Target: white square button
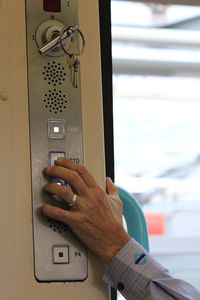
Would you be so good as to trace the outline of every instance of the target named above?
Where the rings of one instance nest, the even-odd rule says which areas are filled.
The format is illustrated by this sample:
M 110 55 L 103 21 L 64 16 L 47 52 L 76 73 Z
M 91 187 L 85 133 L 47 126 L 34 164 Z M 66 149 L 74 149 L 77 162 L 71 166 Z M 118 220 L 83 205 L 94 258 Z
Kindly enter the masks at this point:
M 48 120 L 48 138 L 53 139 L 64 139 L 65 137 L 65 121 L 63 120 Z
M 65 245 L 61 246 L 54 246 L 53 249 L 53 263 L 56 264 L 68 264 L 69 262 L 69 247 Z

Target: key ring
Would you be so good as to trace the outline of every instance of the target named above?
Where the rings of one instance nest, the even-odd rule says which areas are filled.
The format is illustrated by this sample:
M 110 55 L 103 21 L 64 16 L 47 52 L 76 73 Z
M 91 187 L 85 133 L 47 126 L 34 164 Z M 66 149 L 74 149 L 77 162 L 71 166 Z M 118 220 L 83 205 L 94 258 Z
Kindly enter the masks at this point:
M 59 35 L 59 41 L 62 48 L 65 53 L 66 54 L 70 57 L 74 56 L 72 55 L 80 56 L 83 52 L 85 48 L 85 39 L 83 34 L 79 28 L 78 29 L 78 25 L 74 27 L 72 26 L 65 26 L 62 30 Z M 82 49 L 77 53 L 71 53 L 66 50 L 63 43 L 63 36 L 66 32 L 67 34 L 67 35 L 66 39 L 74 35 L 77 31 L 80 35 L 82 39 Z

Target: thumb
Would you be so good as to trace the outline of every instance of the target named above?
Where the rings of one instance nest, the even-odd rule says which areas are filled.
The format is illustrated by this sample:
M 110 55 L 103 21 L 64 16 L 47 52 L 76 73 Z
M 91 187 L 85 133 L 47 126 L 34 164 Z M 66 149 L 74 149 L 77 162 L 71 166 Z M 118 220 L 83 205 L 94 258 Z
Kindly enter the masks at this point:
M 107 177 L 106 180 L 106 190 L 109 195 L 118 196 L 118 190 L 116 186 L 114 184 L 111 178 L 109 177 Z

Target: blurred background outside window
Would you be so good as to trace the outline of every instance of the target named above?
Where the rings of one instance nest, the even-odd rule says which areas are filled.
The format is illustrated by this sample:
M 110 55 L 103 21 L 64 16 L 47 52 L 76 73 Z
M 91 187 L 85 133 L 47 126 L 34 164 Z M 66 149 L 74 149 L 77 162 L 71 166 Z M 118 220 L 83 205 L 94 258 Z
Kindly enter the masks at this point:
M 115 181 L 117 185 L 123 187 L 138 199 L 146 216 L 150 238 L 150 249 L 153 256 L 169 269 L 172 275 L 187 280 L 199 289 L 200 283 L 200 7 L 179 5 L 148 4 L 132 1 L 116 1 L 112 0 L 112 33 L 114 112 L 115 166 Z

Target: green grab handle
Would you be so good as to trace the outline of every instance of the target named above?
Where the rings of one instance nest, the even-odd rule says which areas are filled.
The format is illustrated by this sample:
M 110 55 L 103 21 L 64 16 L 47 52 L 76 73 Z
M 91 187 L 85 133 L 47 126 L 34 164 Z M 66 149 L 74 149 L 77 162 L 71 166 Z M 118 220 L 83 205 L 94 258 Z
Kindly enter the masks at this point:
M 119 192 L 119 196 L 123 204 L 123 214 L 125 218 L 129 235 L 134 238 L 137 242 L 145 248 L 145 250 L 149 251 L 149 247 L 148 232 L 146 223 L 144 215 L 142 210 L 137 200 L 130 194 L 126 191 L 120 187 L 118 187 Z

